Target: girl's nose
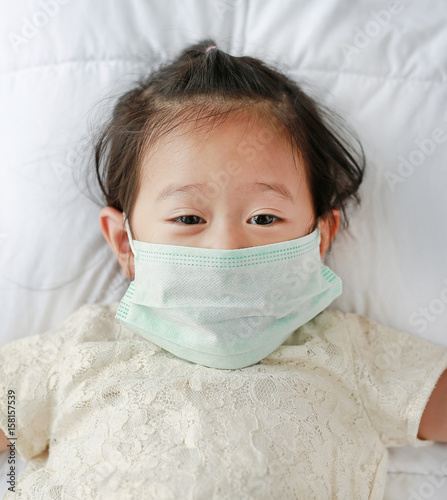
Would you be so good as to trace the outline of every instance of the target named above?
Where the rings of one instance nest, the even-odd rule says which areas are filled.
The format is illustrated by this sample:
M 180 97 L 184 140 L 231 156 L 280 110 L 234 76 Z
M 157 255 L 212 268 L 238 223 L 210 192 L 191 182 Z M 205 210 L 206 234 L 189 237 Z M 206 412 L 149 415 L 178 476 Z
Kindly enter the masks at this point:
M 239 228 L 234 228 L 235 224 L 226 223 L 217 225 L 207 234 L 205 243 L 206 248 L 219 249 L 236 249 L 248 247 L 250 246 L 247 236 L 243 234 L 242 230 Z

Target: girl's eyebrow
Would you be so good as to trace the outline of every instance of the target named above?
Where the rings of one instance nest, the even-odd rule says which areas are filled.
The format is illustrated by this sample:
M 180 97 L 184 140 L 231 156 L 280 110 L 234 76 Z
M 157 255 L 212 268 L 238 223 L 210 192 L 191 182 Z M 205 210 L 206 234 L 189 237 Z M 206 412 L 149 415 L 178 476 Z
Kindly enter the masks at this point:
M 283 198 L 293 202 L 295 198 L 285 185 L 277 182 L 273 182 L 269 183 L 265 182 L 256 182 L 236 187 L 236 191 L 243 191 L 244 193 L 248 191 L 260 193 L 271 192 L 275 193 Z M 157 196 L 156 202 L 165 200 L 173 196 L 177 193 L 187 193 L 191 191 L 199 191 L 203 193 L 207 188 L 206 184 L 200 183 L 196 183 L 194 184 L 183 185 L 177 184 L 170 184 L 163 189 Z

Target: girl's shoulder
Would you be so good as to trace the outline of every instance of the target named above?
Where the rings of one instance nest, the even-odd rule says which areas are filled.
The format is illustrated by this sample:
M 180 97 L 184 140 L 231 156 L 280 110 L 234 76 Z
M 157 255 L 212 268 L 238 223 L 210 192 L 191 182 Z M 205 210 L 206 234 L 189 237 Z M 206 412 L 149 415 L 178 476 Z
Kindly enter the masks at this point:
M 59 326 L 68 330 L 75 336 L 77 342 L 117 340 L 121 338 L 128 338 L 134 336 L 131 332 L 123 328 L 115 318 L 119 303 L 116 302 L 101 304 L 96 303 L 88 304 L 84 304 L 74 312 Z
M 35 353 L 39 350 L 52 349 L 66 350 L 76 344 L 92 341 L 99 341 L 103 340 L 108 341 L 131 337 L 134 335 L 127 330 L 123 329 L 115 318 L 115 315 L 118 308 L 118 302 L 114 303 L 100 304 L 85 304 L 74 311 L 64 320 L 56 324 L 48 330 L 40 333 L 23 337 L 9 342 L 0 346 L 0 356 L 6 353 L 22 353 L 31 352 Z
M 122 328 L 117 320 L 115 320 L 115 315 L 118 308 L 118 302 L 114 303 L 98 304 L 97 303 L 85 304 L 74 311 L 64 320 L 53 326 L 50 330 L 14 341 L 11 343 L 16 345 L 36 342 L 42 345 L 51 344 L 64 345 L 66 349 L 77 344 L 88 342 L 109 341 L 132 337 L 132 333 Z
M 337 337 L 346 337 L 348 334 L 346 320 L 346 313 L 335 309 L 325 309 L 313 318 L 294 331 L 284 344 L 297 345 L 307 343 L 312 340 L 327 341 L 332 341 Z
M 424 341 L 408 333 L 380 323 L 364 315 L 350 312 L 346 312 L 336 309 L 325 309 L 309 321 L 294 331 L 292 335 L 285 344 L 301 344 L 313 340 L 332 343 L 336 342 L 359 343 L 363 344 L 374 342 L 378 343 L 395 339 L 409 343 Z
M 415 371 L 415 366 L 419 363 L 421 367 L 438 364 L 442 368 L 447 364 L 447 348 L 429 341 L 415 334 L 379 322 L 374 319 L 360 314 L 343 312 L 338 310 L 325 310 L 303 327 L 303 332 L 311 332 L 326 342 L 337 343 L 337 337 L 351 346 L 356 364 L 365 362 L 376 365 L 381 369 L 385 368 L 391 372 L 391 367 L 395 370 L 403 370 L 407 369 Z
M 311 320 L 301 327 L 302 330 L 307 330 L 317 332 L 324 334 L 329 331 L 345 332 L 346 334 L 353 333 L 367 333 L 373 330 L 378 331 L 392 330 L 399 331 L 380 323 L 364 315 L 350 312 L 345 312 L 335 309 L 325 309 Z

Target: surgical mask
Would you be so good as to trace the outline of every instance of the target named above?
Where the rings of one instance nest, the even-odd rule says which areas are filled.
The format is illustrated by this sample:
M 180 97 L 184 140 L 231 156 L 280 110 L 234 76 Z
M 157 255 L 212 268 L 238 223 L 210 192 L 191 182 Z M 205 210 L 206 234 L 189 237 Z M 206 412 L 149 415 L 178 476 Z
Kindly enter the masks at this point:
M 214 249 L 133 241 L 126 218 L 125 223 L 130 245 L 135 257 L 135 276 L 119 305 L 116 317 L 123 325 L 162 348 L 187 361 L 218 369 L 238 369 L 255 364 L 273 352 L 299 327 L 309 321 L 326 308 L 342 291 L 341 279 L 321 262 L 319 249 L 320 239 L 319 226 L 310 234 L 296 239 L 258 246 L 238 249 Z

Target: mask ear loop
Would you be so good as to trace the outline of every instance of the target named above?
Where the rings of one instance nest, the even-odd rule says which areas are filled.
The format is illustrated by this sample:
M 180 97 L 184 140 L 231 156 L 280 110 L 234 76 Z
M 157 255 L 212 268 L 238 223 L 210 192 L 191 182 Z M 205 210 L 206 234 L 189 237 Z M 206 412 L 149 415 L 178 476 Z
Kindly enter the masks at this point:
M 125 227 L 128 237 L 129 245 L 135 257 L 136 253 L 134 246 L 129 224 L 128 219 L 125 213 L 123 212 L 124 223 Z
M 306 234 L 311 234 L 317 231 L 319 236 L 320 234 L 321 236 L 320 225 L 320 218 L 318 218 L 314 224 L 311 230 Z
M 316 226 L 314 230 L 317 234 L 317 241 L 319 247 L 321 240 L 321 238 L 320 221 L 318 218 Z

